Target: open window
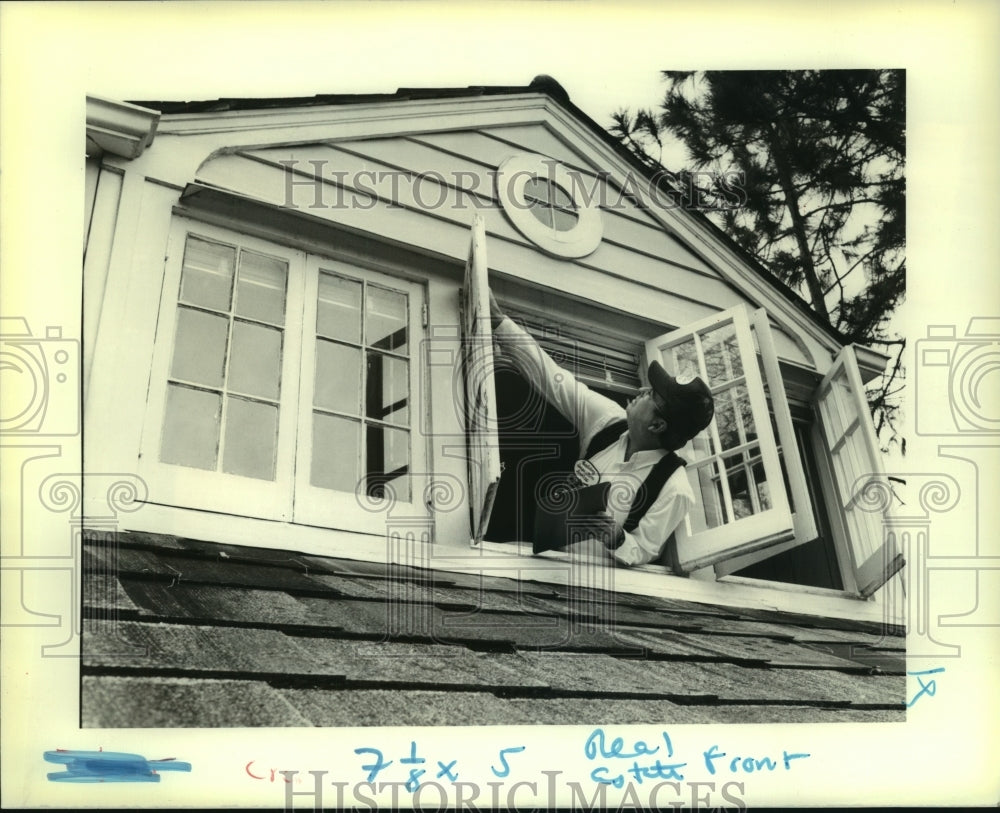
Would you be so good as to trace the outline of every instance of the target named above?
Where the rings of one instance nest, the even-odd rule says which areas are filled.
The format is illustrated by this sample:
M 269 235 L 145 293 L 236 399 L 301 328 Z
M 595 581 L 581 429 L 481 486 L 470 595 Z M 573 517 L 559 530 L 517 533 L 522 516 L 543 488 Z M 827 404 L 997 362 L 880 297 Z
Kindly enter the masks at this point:
M 794 522 L 784 483 L 763 377 L 778 367 L 771 344 L 759 342 L 761 357 L 769 357 L 766 364 L 759 364 L 747 311 L 739 306 L 646 342 L 647 358 L 658 359 L 673 376 L 698 375 L 709 385 L 717 406 L 712 423 L 681 450 L 696 497 L 696 504 L 676 531 L 677 563 L 683 571 L 689 572 L 741 554 L 773 546 L 794 536 Z M 784 448 L 785 461 L 801 466 L 794 445 Z M 784 402 L 780 381 L 767 383 L 770 393 L 781 392 L 783 398 L 770 400 Z M 767 332 L 766 322 L 758 327 L 758 334 Z
M 869 597 L 904 565 L 893 535 L 885 532 L 885 517 L 891 502 L 891 489 L 881 463 L 881 458 L 853 348 L 849 346 L 842 350 L 818 389 L 814 402 L 820 420 L 822 436 L 828 453 L 828 466 L 826 473 L 835 501 L 833 516 L 847 542 L 857 593 Z
M 712 564 L 720 576 L 818 539 L 817 517 L 830 524 L 839 543 L 848 589 L 868 597 L 881 587 L 903 564 L 890 535 L 884 534 L 882 506 L 888 504 L 889 486 L 884 473 L 853 348 L 844 348 L 812 397 L 815 416 L 811 445 L 804 425 L 793 422 L 766 314 L 762 309 L 749 316 L 741 306 L 647 342 L 647 353 L 674 374 L 696 373 L 708 383 L 716 400 L 716 415 L 709 427 L 681 450 L 698 502 L 676 532 L 677 562 L 685 573 Z M 816 454 L 807 471 L 800 448 Z

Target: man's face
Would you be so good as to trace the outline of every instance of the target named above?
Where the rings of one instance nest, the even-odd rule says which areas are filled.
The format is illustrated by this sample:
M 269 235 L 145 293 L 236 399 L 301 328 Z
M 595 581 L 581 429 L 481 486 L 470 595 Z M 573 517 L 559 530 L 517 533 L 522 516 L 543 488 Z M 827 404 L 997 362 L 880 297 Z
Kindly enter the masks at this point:
M 664 425 L 657 428 L 660 432 L 665 426 L 665 408 L 660 398 L 648 387 L 641 390 L 638 394 L 629 401 L 626 407 L 626 414 L 630 433 L 634 435 L 639 431 L 648 431 L 650 427 L 659 423 Z

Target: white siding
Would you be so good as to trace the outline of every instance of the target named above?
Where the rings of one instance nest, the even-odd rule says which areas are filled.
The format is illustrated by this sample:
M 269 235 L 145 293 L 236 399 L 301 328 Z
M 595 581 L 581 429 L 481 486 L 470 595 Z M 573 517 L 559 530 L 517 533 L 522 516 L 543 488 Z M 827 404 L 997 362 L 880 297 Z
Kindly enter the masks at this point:
M 461 131 L 249 150 L 217 157 L 202 165 L 197 180 L 282 207 L 290 202 L 311 216 L 391 241 L 404 243 L 438 255 L 461 257 L 472 215 L 480 210 L 486 219 L 492 270 L 636 314 L 669 329 L 748 300 L 654 220 L 650 213 L 634 204 L 590 169 L 573 149 L 563 144 L 547 127 L 536 125 L 495 129 L 491 132 Z M 604 237 L 597 251 L 576 261 L 553 259 L 541 253 L 512 226 L 496 200 L 493 174 L 503 160 L 518 151 L 544 149 L 550 156 L 586 174 L 585 184 L 603 201 Z M 793 339 L 778 331 L 776 340 L 781 358 L 809 365 L 808 357 Z M 283 161 L 295 161 L 297 183 L 291 187 Z

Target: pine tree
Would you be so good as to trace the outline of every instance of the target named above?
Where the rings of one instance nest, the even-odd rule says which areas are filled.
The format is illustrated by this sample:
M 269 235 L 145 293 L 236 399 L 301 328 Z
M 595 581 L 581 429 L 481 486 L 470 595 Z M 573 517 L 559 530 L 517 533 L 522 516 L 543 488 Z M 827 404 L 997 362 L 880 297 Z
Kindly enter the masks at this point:
M 668 88 L 659 111 L 639 110 L 634 116 L 626 109 L 615 114 L 611 131 L 653 171 L 658 170 L 666 134 L 681 141 L 690 155 L 690 165 L 673 174 L 674 190 L 686 206 L 704 210 L 724 231 L 780 281 L 799 293 L 815 313 L 840 333 L 844 342 L 871 345 L 891 356 L 885 374 L 868 389 L 869 402 L 884 450 L 896 443 L 905 453 L 905 438 L 900 437 L 897 425 L 904 371 L 901 359 L 906 340 L 891 331 L 890 318 L 905 294 L 905 73 L 900 70 L 826 70 L 822 71 L 750 71 L 662 72 Z M 740 179 L 741 201 L 733 206 L 732 172 Z

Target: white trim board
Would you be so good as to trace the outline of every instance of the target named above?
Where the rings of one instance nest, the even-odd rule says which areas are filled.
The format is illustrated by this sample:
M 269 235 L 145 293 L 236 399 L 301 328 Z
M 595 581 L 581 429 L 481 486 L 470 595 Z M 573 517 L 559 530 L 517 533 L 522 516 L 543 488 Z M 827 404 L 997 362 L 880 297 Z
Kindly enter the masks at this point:
M 206 541 L 250 547 L 287 549 L 298 553 L 371 562 L 386 562 L 388 552 L 397 550 L 382 537 L 218 514 L 144 503 L 137 511 L 120 517 L 119 529 L 171 535 Z M 730 581 L 709 581 L 674 576 L 651 568 L 633 569 L 613 568 L 615 592 L 745 609 L 783 611 L 820 617 L 880 623 L 885 620 L 882 600 L 865 600 L 844 595 L 820 595 L 799 590 L 777 588 L 763 582 L 759 586 Z M 512 578 L 566 586 L 568 580 L 567 553 L 552 551 L 536 556 L 521 555 L 518 544 L 484 542 L 475 548 L 452 545 L 431 545 L 425 555 L 418 551 L 419 563 L 411 557 L 403 560 L 393 556 L 393 563 L 426 566 L 438 571 Z M 94 507 L 106 511 L 104 503 L 97 503 Z

